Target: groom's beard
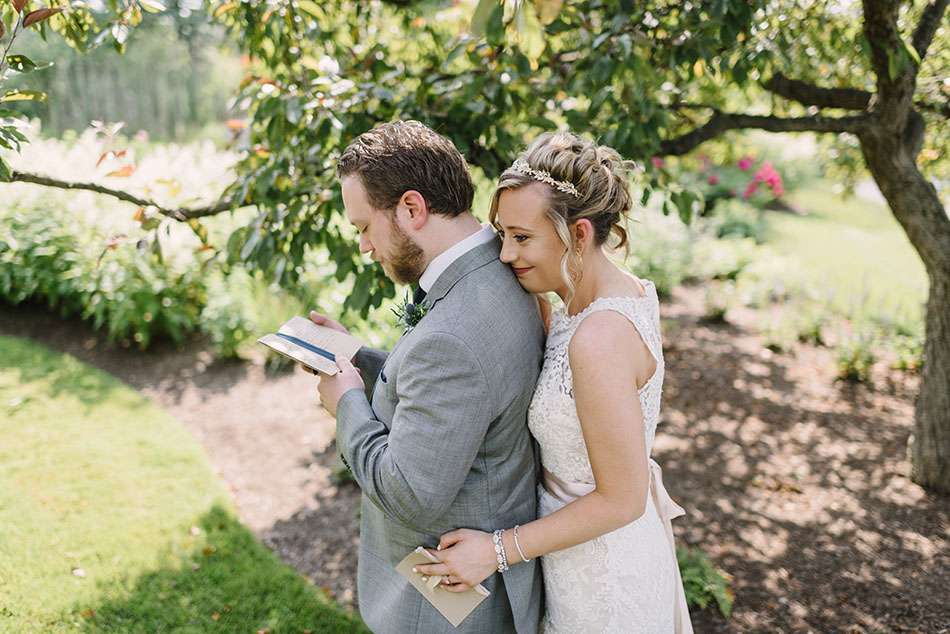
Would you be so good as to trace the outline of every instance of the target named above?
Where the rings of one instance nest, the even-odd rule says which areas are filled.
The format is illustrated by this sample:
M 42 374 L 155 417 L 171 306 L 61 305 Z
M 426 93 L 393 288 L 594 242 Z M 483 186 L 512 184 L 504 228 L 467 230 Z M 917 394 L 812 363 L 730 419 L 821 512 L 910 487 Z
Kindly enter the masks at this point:
M 389 253 L 382 263 L 384 271 L 391 280 L 399 284 L 412 284 L 417 282 L 421 277 L 424 271 L 424 252 L 393 220 L 391 224 L 392 232 L 392 245 Z

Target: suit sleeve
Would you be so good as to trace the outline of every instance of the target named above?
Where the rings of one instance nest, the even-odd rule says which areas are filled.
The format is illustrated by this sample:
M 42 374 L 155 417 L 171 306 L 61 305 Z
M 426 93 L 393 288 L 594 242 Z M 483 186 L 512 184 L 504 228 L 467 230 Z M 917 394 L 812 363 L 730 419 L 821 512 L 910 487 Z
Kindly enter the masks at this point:
M 445 513 L 461 489 L 494 418 L 493 403 L 484 372 L 474 352 L 459 337 L 446 333 L 433 333 L 418 342 L 399 367 L 396 387 L 398 400 L 390 430 L 377 419 L 364 393 L 356 388 L 346 392 L 337 405 L 337 442 L 363 492 L 388 516 L 422 532 Z

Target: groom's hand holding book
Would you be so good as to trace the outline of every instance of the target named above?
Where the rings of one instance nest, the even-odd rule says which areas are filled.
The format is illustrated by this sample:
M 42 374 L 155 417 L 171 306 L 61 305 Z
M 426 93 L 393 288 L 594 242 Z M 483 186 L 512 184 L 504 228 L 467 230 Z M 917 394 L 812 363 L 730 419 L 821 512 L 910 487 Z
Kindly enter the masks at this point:
M 273 350 L 301 364 L 306 371 L 322 376 L 318 386 L 321 402 L 331 416 L 335 416 L 337 403 L 345 392 L 355 388 L 364 389 L 364 384 L 358 369 L 353 366 L 350 360 L 362 346 L 361 342 L 350 334 L 341 324 L 312 310 L 309 321 L 302 317 L 293 317 L 282 325 L 275 334 L 269 334 L 257 340 Z
M 318 386 L 318 391 L 321 403 L 331 416 L 335 416 L 337 403 L 344 393 L 352 389 L 364 389 L 365 385 L 358 369 L 353 366 L 349 357 L 337 354 L 336 361 L 338 372 L 331 376 L 323 375 Z M 315 311 L 310 311 L 309 315 L 312 322 L 317 325 L 350 336 L 349 331 L 339 323 Z

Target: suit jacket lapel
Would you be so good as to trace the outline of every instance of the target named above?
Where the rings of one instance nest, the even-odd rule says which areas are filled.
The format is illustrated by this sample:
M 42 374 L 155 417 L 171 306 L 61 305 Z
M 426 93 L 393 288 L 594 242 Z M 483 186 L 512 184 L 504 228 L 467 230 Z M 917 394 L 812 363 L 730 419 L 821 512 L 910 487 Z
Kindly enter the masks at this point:
M 426 296 L 426 302 L 431 307 L 446 296 L 451 289 L 464 277 L 475 270 L 499 258 L 501 244 L 499 238 L 496 237 L 490 241 L 480 245 L 463 254 L 457 259 L 439 276 Z

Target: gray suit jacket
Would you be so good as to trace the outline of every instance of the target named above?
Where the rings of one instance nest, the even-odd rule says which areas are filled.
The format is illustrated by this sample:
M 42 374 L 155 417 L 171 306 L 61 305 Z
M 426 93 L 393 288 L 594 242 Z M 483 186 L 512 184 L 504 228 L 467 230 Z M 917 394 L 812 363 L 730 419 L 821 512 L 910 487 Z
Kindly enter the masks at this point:
M 428 294 L 429 311 L 415 328 L 402 337 L 389 355 L 366 348 L 355 359 L 367 382 L 367 393 L 350 389 L 339 401 L 337 413 L 337 444 L 362 489 L 358 590 L 361 616 L 375 633 L 496 632 L 536 633 L 543 601 L 541 571 L 536 561 L 516 564 L 505 575 L 494 574 L 482 583 L 492 593 L 456 629 L 394 570 L 395 565 L 419 545 L 435 548 L 441 534 L 460 527 L 488 531 L 526 523 L 536 518 L 537 455 L 525 419 L 543 358 L 544 334 L 534 298 L 522 289 L 508 267 L 498 260 L 500 241 L 494 240 L 463 254 L 439 277 Z

